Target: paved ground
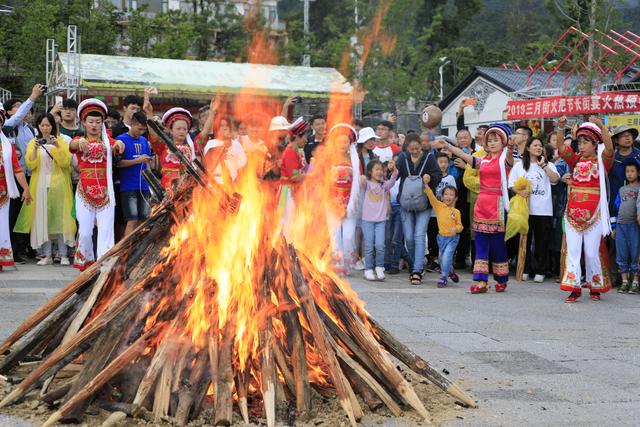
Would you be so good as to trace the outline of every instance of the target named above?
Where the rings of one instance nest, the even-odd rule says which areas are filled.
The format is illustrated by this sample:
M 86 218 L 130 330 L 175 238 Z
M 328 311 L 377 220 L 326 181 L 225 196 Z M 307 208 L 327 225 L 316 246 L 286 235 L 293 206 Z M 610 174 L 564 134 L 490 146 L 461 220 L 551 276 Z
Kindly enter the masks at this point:
M 356 277 L 351 281 L 374 317 L 440 370 L 444 369 L 479 401 L 479 409 L 465 411 L 464 420 L 454 419 L 447 426 L 548 426 L 569 425 L 592 426 L 640 426 L 640 296 L 609 293 L 597 304 L 586 299 L 573 305 L 563 303 L 564 294 L 555 283 L 533 284 L 512 283 L 505 294 L 472 295 L 466 292 L 469 277 L 463 277 L 463 283 L 442 290 L 435 287 L 436 275 L 427 276 L 425 285 L 418 287 L 409 286 L 406 275 L 392 277 L 385 282 L 367 282 Z M 75 274 L 71 268 L 58 266 L 46 267 L 28 265 L 0 273 L 0 339 L 6 337 L 17 325 Z M 0 425 L 29 425 L 3 418 L 0 414 Z

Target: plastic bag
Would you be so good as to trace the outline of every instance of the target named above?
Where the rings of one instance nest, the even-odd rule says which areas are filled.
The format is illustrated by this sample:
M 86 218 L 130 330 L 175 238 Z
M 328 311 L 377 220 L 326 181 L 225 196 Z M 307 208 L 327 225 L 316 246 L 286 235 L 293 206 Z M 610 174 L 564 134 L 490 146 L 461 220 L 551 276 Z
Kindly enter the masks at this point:
M 529 228 L 528 223 L 529 213 L 528 200 L 516 193 L 525 190 L 532 191 L 532 184 L 526 177 L 520 177 L 516 179 L 513 188 L 516 194 L 516 195 L 510 199 L 510 209 L 507 216 L 507 221 L 505 235 L 505 241 L 518 234 L 527 234 Z

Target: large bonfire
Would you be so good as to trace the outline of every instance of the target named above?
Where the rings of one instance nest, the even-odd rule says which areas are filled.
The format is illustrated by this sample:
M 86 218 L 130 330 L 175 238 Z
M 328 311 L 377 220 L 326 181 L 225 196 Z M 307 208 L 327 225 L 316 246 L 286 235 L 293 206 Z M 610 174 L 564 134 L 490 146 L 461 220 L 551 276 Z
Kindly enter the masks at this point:
M 286 401 L 298 417 L 309 415 L 316 394 L 336 397 L 353 426 L 363 414 L 358 396 L 372 408 L 379 401 L 398 417 L 408 405 L 428 422 L 429 414 L 413 389 L 397 369 L 390 354 L 468 406 L 475 402 L 370 318 L 349 283 L 334 271 L 330 221 L 343 213 L 331 197 L 331 168 L 339 162 L 335 141 L 329 140 L 316 154 L 317 161 L 297 192 L 294 214 L 284 228 L 277 186 L 263 178 L 265 154 L 257 150 L 234 182 L 219 186 L 205 171 L 214 171 L 222 156 L 208 157 L 204 168 L 188 167 L 185 174 L 154 208 L 151 217 L 32 315 L 0 347 L 0 373 L 8 373 L 25 360 L 32 369 L 0 404 L 3 408 L 35 390 L 42 401 L 60 406 L 44 425 L 51 425 L 60 420 L 81 420 L 88 406 L 96 401 L 134 416 L 149 412 L 156 420 L 170 415 L 181 426 L 207 409 L 216 425 L 230 425 L 235 407 L 246 423 L 253 417 L 265 418 L 268 426 L 275 425 L 278 402 Z M 266 117 L 261 126 L 267 139 L 268 118 L 278 114 L 278 100 L 241 93 L 221 108 L 236 118 Z M 332 96 L 328 116 L 329 125 L 351 121 L 351 97 Z M 264 44 L 254 43 L 253 52 L 258 55 L 267 51 Z

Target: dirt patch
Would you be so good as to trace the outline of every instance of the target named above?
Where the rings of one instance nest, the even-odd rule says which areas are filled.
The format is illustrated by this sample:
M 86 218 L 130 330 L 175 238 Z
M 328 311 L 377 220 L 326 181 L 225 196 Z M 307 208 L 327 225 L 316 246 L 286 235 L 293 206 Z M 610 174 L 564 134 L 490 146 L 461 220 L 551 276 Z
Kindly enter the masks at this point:
M 411 384 L 429 412 L 435 425 L 439 425 L 457 417 L 464 417 L 466 411 L 471 411 L 460 406 L 449 396 L 432 384 L 411 372 L 406 370 L 402 373 Z M 4 423 L 11 422 L 17 424 L 22 423 L 36 425 L 43 424 L 57 408 L 37 400 L 38 391 L 33 391 L 18 403 L 0 410 L 0 416 L 10 417 Z M 313 409 L 307 420 L 295 419 L 295 425 L 302 427 L 332 426 L 348 426 L 348 420 L 337 399 L 314 394 Z M 390 425 L 411 427 L 424 425 L 424 423 L 415 411 L 408 407 L 403 407 L 404 412 L 402 418 L 396 418 L 385 406 L 372 412 L 367 408 L 365 403 L 360 401 L 365 414 L 361 424 L 372 426 L 376 425 L 383 426 Z M 92 404 L 87 411 L 87 415 L 80 425 L 86 427 L 101 426 L 111 413 Z M 173 426 L 172 418 L 168 418 L 158 421 L 128 417 L 116 425 L 123 426 Z M 207 426 L 212 425 L 210 410 L 205 410 L 199 419 L 190 422 L 189 426 Z M 290 414 L 286 407 L 280 407 L 277 416 L 279 426 L 287 425 Z M 0 378 L 0 398 L 6 396 L 14 386 Z M 244 425 L 238 414 L 234 413 L 234 425 Z M 265 420 L 253 419 L 252 426 L 265 425 Z M 18 371 L 15 375 L 22 375 L 26 373 Z

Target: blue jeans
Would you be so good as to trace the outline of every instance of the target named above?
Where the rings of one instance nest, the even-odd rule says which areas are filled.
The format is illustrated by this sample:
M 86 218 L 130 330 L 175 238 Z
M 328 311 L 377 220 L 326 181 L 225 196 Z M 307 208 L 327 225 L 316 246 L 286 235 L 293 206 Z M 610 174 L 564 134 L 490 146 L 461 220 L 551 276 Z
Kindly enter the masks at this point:
M 371 222 L 363 220 L 362 223 L 362 228 L 365 244 L 365 269 L 370 270 L 376 267 L 383 267 L 384 263 L 385 245 L 385 235 L 386 221 Z
M 622 224 L 618 223 L 616 226 L 616 234 L 615 238 L 616 250 L 616 261 L 621 273 L 630 273 L 634 275 L 638 275 L 638 264 L 639 248 L 640 228 L 638 224 Z
M 460 239 L 460 235 L 450 236 L 443 236 L 438 233 L 437 240 L 439 251 L 439 259 L 441 271 L 441 275 L 444 277 L 448 277 L 451 272 L 453 271 L 452 266 L 453 258 L 455 251 Z
M 387 265 L 391 268 L 398 268 L 400 259 L 402 256 L 406 257 L 406 250 L 404 246 L 401 213 L 401 208 L 399 204 L 391 204 L 391 214 L 386 223 L 385 248 L 385 268 Z
M 426 232 L 428 223 L 432 213 L 432 209 L 416 212 L 412 211 L 408 211 L 402 208 L 401 213 L 405 242 L 409 256 L 413 261 L 413 265 L 412 272 L 417 272 L 422 273 L 424 264 L 424 260 L 426 248 Z

